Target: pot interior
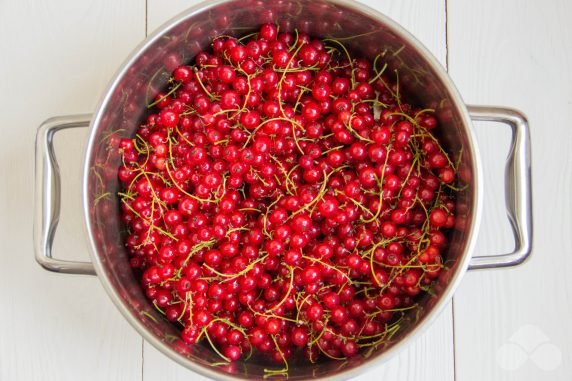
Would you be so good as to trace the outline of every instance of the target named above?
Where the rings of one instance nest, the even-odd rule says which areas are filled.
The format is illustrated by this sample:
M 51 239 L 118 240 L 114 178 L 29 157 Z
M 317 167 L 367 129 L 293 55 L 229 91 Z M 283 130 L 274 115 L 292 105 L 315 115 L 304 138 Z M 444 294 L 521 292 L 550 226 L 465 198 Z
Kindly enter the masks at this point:
M 457 199 L 458 225 L 451 234 L 450 246 L 446 255 L 448 270 L 443 272 L 433 296 L 420 301 L 423 307 L 419 313 L 408 317 L 390 343 L 367 356 L 359 356 L 347 362 L 323 361 L 316 364 L 290 363 L 289 379 L 350 377 L 362 372 L 361 368 L 393 353 L 397 344 L 406 341 L 413 331 L 427 322 L 449 299 L 458 279 L 466 268 L 475 220 L 476 190 L 475 152 L 464 105 L 438 63 L 413 39 L 392 21 L 372 10 L 349 1 L 297 0 L 257 1 L 247 0 L 204 3 L 190 10 L 144 42 L 120 70 L 98 108 L 92 123 L 84 176 L 84 201 L 87 225 L 93 247 L 93 258 L 98 274 L 111 297 L 128 320 L 151 343 L 181 364 L 212 378 L 235 377 L 245 379 L 262 379 L 269 364 L 254 360 L 230 365 L 220 365 L 221 359 L 210 349 L 201 345 L 189 348 L 178 339 L 178 329 L 164 319 L 147 300 L 131 271 L 123 242 L 125 229 L 119 215 L 117 168 L 122 164 L 118 149 L 119 138 L 132 137 L 148 113 L 146 106 L 157 93 L 166 86 L 172 69 L 181 64 L 190 63 L 197 52 L 208 46 L 213 37 L 221 35 L 246 35 L 265 22 L 279 23 L 281 31 L 298 29 L 313 36 L 333 38 L 343 42 L 352 51 L 371 60 L 381 52 L 389 65 L 388 70 L 398 70 L 402 91 L 415 96 L 408 100 L 436 111 L 441 127 L 440 137 L 449 151 L 459 162 L 466 188 Z

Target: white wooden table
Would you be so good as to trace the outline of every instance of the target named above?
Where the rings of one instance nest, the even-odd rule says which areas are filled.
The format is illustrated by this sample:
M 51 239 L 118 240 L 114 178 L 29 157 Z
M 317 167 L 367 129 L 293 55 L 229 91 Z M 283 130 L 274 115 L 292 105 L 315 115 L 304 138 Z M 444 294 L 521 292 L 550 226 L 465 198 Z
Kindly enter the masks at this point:
M 368 4 L 389 15 L 418 37 L 445 65 L 467 103 L 514 106 L 528 114 L 532 133 L 535 242 L 532 257 L 525 265 L 514 269 L 467 273 L 451 304 L 428 331 L 392 360 L 360 378 L 364 380 L 572 380 L 572 201 L 572 46 L 572 2 L 565 0 L 366 0 Z M 39 124 L 49 116 L 91 112 L 114 71 L 135 45 L 162 23 L 196 1 L 191 0 L 51 1 L 0 0 L 0 311 L 0 381 L 57 380 L 194 380 L 205 379 L 180 367 L 150 346 L 130 327 L 108 299 L 97 278 L 55 275 L 44 271 L 33 261 L 32 236 L 34 134 Z M 514 241 L 505 214 L 503 193 L 504 165 L 510 137 L 506 127 L 475 125 L 485 166 L 485 211 L 477 252 L 484 254 L 511 250 Z M 63 177 L 64 206 L 54 248 L 62 258 L 87 259 L 87 247 L 81 221 L 79 176 L 86 131 L 62 132 L 55 140 Z

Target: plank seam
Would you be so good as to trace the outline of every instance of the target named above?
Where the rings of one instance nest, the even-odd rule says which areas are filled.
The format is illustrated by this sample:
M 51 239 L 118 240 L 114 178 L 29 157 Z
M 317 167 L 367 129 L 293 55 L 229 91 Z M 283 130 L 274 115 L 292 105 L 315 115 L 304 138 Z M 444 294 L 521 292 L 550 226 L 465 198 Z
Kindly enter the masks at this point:
M 144 375 L 144 354 L 145 342 L 143 338 L 141 338 L 141 381 L 144 381 L 145 376 Z
M 148 34 L 148 0 L 145 0 L 145 35 L 147 38 Z
M 448 0 L 445 0 L 445 43 L 446 53 L 445 62 L 447 72 L 449 68 L 449 64 L 448 39 L 449 35 L 448 24 Z
M 456 356 L 456 337 L 455 332 L 456 334 L 455 325 L 455 311 L 454 302 L 454 298 L 453 296 L 451 303 L 452 324 L 453 338 L 453 372 L 454 380 L 456 381 L 457 379 L 457 375 Z

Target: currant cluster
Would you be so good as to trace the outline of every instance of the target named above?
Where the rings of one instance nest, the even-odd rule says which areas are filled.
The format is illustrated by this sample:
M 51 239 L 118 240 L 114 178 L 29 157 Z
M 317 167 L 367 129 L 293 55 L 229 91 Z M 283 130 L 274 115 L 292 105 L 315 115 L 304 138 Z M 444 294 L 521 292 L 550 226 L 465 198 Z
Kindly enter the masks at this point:
M 150 104 L 151 113 L 132 139 L 121 140 L 123 164 L 117 173 L 124 189 L 119 193 L 131 266 L 138 275 L 148 298 L 167 319 L 181 326 L 181 340 L 190 345 L 205 340 L 227 362 L 250 356 L 255 350 L 284 365 L 298 352 L 311 362 L 322 356 L 338 360 L 369 352 L 392 340 L 404 315 L 419 309 L 418 296 L 432 292 L 433 283 L 445 267 L 443 255 L 447 246 L 447 229 L 454 227 L 457 168 L 434 134 L 439 124 L 432 111 L 413 106 L 401 95 L 397 72 L 388 73 L 382 53 L 373 62 L 351 55 L 341 41 L 313 38 L 301 32 L 280 33 L 276 25 L 265 24 L 255 33 L 239 39 L 225 35 L 213 40 L 211 50 L 198 53 L 192 66 L 179 66 L 173 71 L 169 87 Z

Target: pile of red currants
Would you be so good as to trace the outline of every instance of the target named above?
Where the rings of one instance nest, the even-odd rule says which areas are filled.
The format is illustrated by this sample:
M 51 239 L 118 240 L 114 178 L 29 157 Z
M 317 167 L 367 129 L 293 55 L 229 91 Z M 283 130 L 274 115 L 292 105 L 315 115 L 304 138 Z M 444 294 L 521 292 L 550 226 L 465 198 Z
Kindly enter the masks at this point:
M 315 363 L 320 357 L 343 359 L 370 352 L 393 339 L 405 314 L 416 313 L 421 295 L 431 295 L 436 279 L 446 267 L 447 231 L 454 226 L 457 167 L 434 134 L 439 127 L 432 110 L 412 106 L 399 89 L 398 72 L 388 70 L 382 53 L 372 62 L 352 55 L 340 40 L 312 38 L 302 32 L 280 33 L 276 25 L 265 24 L 255 33 L 239 38 L 224 35 L 212 41 L 211 49 L 197 54 L 192 65 L 175 68 L 168 87 L 149 104 L 150 114 L 133 137 L 120 141 L 123 164 L 117 172 L 123 187 L 119 194 L 130 262 L 149 300 L 168 319 L 181 327 L 181 339 L 189 345 L 204 341 L 226 361 L 246 359 L 256 351 L 287 367 L 290 357 L 300 355 Z

